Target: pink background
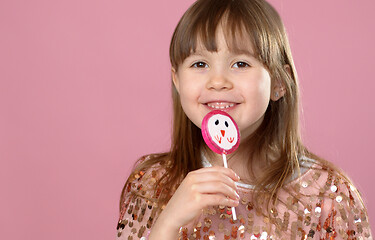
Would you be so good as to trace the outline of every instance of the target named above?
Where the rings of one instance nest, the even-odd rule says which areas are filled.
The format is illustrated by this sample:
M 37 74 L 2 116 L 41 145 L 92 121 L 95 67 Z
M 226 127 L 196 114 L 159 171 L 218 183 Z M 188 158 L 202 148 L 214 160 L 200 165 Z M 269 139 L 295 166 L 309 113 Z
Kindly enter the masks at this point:
M 126 0 L 69 0 L 61 1 L 39 0 L 1 0 L 0 5 L 0 182 L 0 239 L 114 239 L 120 191 L 135 160 L 143 154 L 168 150 L 171 124 L 170 81 L 168 50 L 171 34 L 181 15 L 193 1 L 187 0 L 130 1 Z M 304 137 L 305 143 L 315 152 L 337 164 L 348 173 L 362 192 L 374 225 L 375 215 L 373 182 L 373 162 L 375 110 L 371 95 L 375 93 L 374 73 L 375 39 L 374 16 L 375 4 L 374 0 L 320 0 L 312 1 L 290 0 L 271 0 L 272 4 L 279 10 L 287 27 L 302 88 Z

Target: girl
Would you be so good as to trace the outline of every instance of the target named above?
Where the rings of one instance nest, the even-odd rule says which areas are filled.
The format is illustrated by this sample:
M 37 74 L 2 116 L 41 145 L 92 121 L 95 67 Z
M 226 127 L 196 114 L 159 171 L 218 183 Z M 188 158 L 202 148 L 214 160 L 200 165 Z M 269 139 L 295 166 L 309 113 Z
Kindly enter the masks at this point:
M 299 99 L 297 76 L 284 26 L 276 10 L 263 0 L 198 0 L 183 16 L 175 29 L 170 46 L 170 57 L 172 68 L 174 114 L 172 146 L 170 152 L 146 156 L 141 159 L 128 179 L 122 192 L 120 204 L 120 216 L 117 228 L 119 239 L 357 239 L 372 239 L 367 214 L 359 193 L 344 174 L 335 167 L 307 150 L 301 142 L 298 125 Z M 214 153 L 204 144 L 200 129 L 203 117 L 213 109 L 220 109 L 230 114 L 239 126 L 242 141 L 237 151 L 228 156 L 229 169 L 223 167 L 220 155 Z M 236 207 L 238 219 L 233 221 L 231 207 Z

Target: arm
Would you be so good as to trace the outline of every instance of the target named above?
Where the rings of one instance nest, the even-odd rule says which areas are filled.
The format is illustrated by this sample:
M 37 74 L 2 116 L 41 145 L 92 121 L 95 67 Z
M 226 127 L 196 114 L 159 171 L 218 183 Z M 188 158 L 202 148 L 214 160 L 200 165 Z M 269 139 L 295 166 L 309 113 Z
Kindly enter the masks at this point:
M 153 194 L 155 180 L 148 171 L 143 176 L 133 179 L 129 182 L 124 193 L 120 216 L 117 229 L 118 239 L 125 240 L 130 236 L 134 239 L 142 239 L 147 237 L 151 240 L 156 240 L 160 239 L 167 240 L 174 240 L 178 238 L 180 228 L 190 223 L 201 214 L 203 208 L 214 205 L 237 206 L 239 202 L 236 191 L 237 188 L 234 182 L 240 180 L 231 169 L 227 169 L 223 167 L 213 167 L 211 168 L 203 168 L 192 172 L 187 175 L 171 198 L 166 206 L 162 207 L 163 211 L 159 211 L 158 201 Z M 132 175 L 137 177 L 137 174 Z
M 322 221 L 321 236 L 327 238 L 331 237 L 342 240 L 351 239 L 366 239 L 373 240 L 368 219 L 367 212 L 362 199 L 357 189 L 343 176 L 338 175 L 335 180 L 336 184 L 332 185 L 330 198 L 326 198 L 327 206 L 326 213 Z
M 162 239 L 167 240 L 173 240 L 178 239 L 179 229 L 184 226 L 190 223 L 202 214 L 202 209 L 208 206 L 218 205 L 231 206 L 236 206 L 239 204 L 238 199 L 237 188 L 235 184 L 239 179 L 232 170 L 221 167 L 213 167 L 209 168 L 203 168 L 189 173 L 180 185 L 160 215 L 152 229 L 149 239 L 152 240 Z
M 153 168 L 146 172 L 142 171 L 138 172 L 133 172 L 130 176 L 123 190 L 120 206 L 120 214 L 117 226 L 117 239 L 122 240 L 135 239 L 142 239 L 142 237 L 147 237 L 154 222 L 159 210 L 157 203 L 157 200 L 154 196 L 154 192 L 155 186 L 153 177 Z
M 338 235 L 345 239 L 372 239 L 371 229 L 369 224 L 368 219 L 367 211 L 365 207 L 362 199 L 358 190 L 350 183 L 345 180 L 341 186 L 341 192 L 333 201 L 334 206 L 337 210 L 338 221 L 337 222 Z
M 126 197 L 121 209 L 120 216 L 117 227 L 117 239 L 127 240 L 130 235 L 135 239 L 139 239 L 142 237 L 146 237 L 149 235 L 151 227 L 154 221 L 158 207 L 152 202 L 140 196 L 130 193 Z

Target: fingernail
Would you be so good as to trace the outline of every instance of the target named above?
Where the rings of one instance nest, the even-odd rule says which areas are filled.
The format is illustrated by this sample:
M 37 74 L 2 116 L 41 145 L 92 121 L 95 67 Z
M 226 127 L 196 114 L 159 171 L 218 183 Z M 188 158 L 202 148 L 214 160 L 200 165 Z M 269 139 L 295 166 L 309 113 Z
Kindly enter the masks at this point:
M 235 172 L 236 179 L 237 178 L 239 181 L 240 179 L 239 174 L 238 176 Z

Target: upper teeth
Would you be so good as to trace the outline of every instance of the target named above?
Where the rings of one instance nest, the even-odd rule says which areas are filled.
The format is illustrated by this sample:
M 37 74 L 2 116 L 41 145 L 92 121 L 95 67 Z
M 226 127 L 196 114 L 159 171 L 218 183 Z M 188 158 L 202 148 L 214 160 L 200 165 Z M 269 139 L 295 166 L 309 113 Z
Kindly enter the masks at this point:
M 234 106 L 234 103 L 229 104 L 225 103 L 219 103 L 211 104 L 213 103 L 208 103 L 207 105 L 212 108 L 218 109 L 222 109 L 229 108 Z

